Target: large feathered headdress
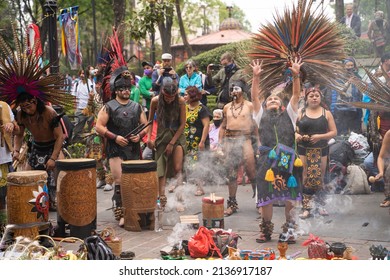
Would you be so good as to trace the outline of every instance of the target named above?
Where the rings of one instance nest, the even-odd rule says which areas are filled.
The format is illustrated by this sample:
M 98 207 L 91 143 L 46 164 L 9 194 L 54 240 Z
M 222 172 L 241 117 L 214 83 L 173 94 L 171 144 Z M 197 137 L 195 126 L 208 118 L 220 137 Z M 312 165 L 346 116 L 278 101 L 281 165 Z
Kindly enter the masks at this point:
M 121 43 L 122 39 L 120 39 L 124 36 L 125 26 L 126 25 L 122 24 L 117 29 L 113 29 L 113 35 L 107 39 L 108 44 L 101 53 L 103 57 L 108 60 L 104 66 L 104 75 L 102 83 L 102 88 L 101 92 L 103 103 L 105 103 L 114 98 L 115 94 L 115 88 L 122 86 L 131 86 L 130 73 L 128 69 L 127 64 L 123 56 L 123 51 Z
M 371 98 L 371 102 L 348 102 L 348 104 L 355 106 L 355 107 L 378 111 L 383 111 L 390 112 L 390 87 L 381 81 L 373 74 L 369 70 L 363 66 L 361 66 L 365 71 L 371 82 L 371 84 L 368 84 L 359 79 L 355 79 L 351 80 L 351 84 L 352 83 L 362 92 L 363 92 Z M 386 73 L 383 74 L 387 75 Z
M 51 74 L 46 76 L 46 72 L 52 64 L 41 67 L 41 55 L 37 55 L 36 49 L 40 47 L 40 41 L 36 42 L 33 48 L 28 51 L 23 51 L 17 35 L 15 26 L 13 24 L 14 50 L 0 35 L 0 100 L 4 101 L 12 105 L 21 93 L 27 93 L 43 101 L 62 106 L 73 106 L 75 100 L 74 96 L 67 94 L 64 88 L 64 76 L 59 74 Z
M 319 6 L 313 9 L 313 0 L 299 0 L 297 5 L 293 5 L 291 9 L 286 7 L 284 13 L 281 14 L 277 12 L 274 16 L 274 22 L 262 26 L 254 37 L 252 50 L 247 54 L 252 59 L 256 59 L 263 60 L 263 70 L 260 83 L 263 90 L 269 92 L 278 85 L 284 83 L 291 81 L 292 74 L 289 68 L 296 58 L 301 59 L 304 64 L 301 68 L 305 75 L 306 80 L 314 83 L 318 83 L 322 85 L 333 86 L 337 85 L 337 80 L 343 76 L 344 70 L 341 64 L 333 63 L 337 60 L 341 61 L 346 56 L 344 53 L 344 40 L 338 33 L 337 23 L 331 22 L 321 10 Z

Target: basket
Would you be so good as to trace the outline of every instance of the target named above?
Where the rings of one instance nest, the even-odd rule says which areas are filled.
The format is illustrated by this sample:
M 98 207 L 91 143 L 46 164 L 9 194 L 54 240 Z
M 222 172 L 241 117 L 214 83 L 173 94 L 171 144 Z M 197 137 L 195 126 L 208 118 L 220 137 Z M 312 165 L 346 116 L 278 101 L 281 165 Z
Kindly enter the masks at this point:
M 110 227 L 106 227 L 108 228 L 103 229 L 100 235 L 101 237 L 111 249 L 114 255 L 118 257 L 119 257 L 122 252 L 122 239 L 119 237 L 117 237 L 114 229 Z

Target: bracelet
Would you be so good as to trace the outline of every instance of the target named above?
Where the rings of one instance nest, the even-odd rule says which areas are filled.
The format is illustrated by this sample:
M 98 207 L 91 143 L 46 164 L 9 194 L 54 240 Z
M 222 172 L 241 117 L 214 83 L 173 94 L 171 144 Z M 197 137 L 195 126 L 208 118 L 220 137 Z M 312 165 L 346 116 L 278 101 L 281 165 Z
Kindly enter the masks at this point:
M 55 162 L 56 160 L 51 157 L 48 159 L 51 160 Z
M 294 78 L 292 79 L 299 79 L 300 78 L 300 74 L 296 75 L 291 76 Z
M 174 144 L 170 143 L 167 144 L 170 145 L 174 146 Z
M 14 150 L 14 152 L 20 153 L 20 151 L 18 150 Z
M 116 140 L 116 139 L 118 135 L 115 134 L 108 130 L 104 133 L 104 137 L 105 137 L 111 140 Z

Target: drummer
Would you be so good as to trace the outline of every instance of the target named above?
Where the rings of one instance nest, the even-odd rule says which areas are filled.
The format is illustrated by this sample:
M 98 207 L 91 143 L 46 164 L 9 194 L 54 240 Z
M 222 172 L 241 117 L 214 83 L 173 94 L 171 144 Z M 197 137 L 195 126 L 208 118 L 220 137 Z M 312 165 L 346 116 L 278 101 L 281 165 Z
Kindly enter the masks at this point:
M 106 103 L 99 112 L 96 125 L 96 132 L 107 139 L 106 152 L 110 168 L 114 181 L 115 186 L 114 190 L 114 194 L 112 198 L 113 203 L 114 215 L 120 226 L 124 225 L 123 213 L 120 189 L 122 170 L 121 163 L 125 160 L 135 160 L 140 159 L 141 154 L 140 141 L 147 132 L 147 127 L 131 134 L 136 128 L 143 124 L 147 124 L 146 116 L 140 104 L 132 101 L 129 98 L 131 91 L 131 82 L 130 73 L 127 67 L 120 67 L 111 74 L 110 85 L 113 99 Z
M 15 117 L 20 128 L 15 134 L 14 143 L 13 160 L 20 160 L 20 151 L 24 137 L 25 128 L 32 134 L 32 144 L 29 155 L 27 170 L 46 170 L 48 174 L 47 184 L 49 192 L 49 207 L 50 211 L 56 211 L 56 183 L 54 170 L 55 168 L 55 161 L 65 157 L 61 151 L 64 139 L 62 127 L 59 123 L 60 119 L 55 111 L 51 106 L 47 106 L 42 100 L 27 93 L 20 93 L 15 102 L 20 108 Z

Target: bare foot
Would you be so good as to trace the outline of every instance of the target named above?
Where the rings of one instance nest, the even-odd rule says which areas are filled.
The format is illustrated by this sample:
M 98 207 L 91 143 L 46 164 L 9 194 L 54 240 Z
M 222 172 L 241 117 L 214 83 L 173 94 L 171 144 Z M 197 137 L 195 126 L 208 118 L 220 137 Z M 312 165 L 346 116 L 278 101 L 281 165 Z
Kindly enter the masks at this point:
M 178 212 L 182 212 L 185 211 L 185 208 L 183 204 L 182 203 L 178 203 L 176 207 L 176 211 Z

